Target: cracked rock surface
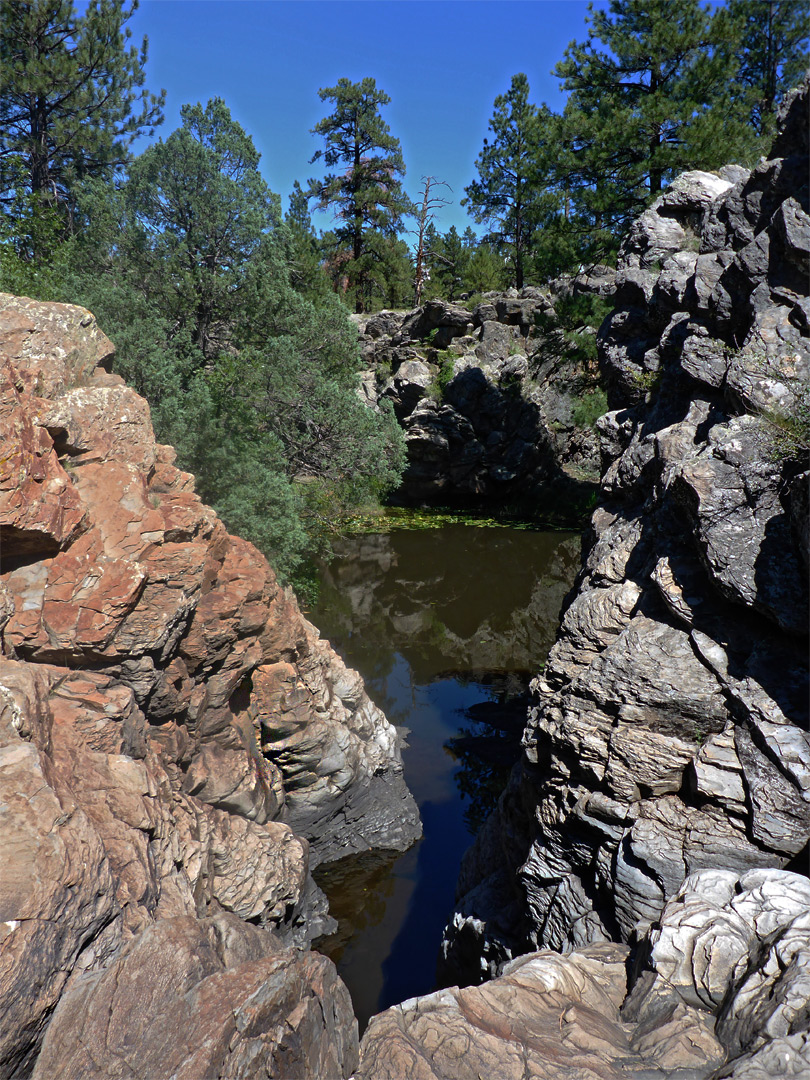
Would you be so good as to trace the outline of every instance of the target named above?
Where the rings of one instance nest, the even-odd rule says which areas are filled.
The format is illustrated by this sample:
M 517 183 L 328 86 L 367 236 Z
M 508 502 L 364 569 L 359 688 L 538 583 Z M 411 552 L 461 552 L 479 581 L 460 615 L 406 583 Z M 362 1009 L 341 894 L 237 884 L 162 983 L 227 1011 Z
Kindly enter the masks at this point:
M 750 873 L 808 872 L 810 825 L 810 738 L 808 734 L 808 511 L 810 387 L 808 137 L 808 84 L 789 98 L 772 156 L 751 172 L 686 173 L 638 220 L 621 250 L 616 277 L 616 308 L 597 338 L 612 410 L 598 422 L 602 437 L 602 488 L 586 542 L 582 568 L 545 671 L 534 682 L 522 757 L 496 809 L 462 863 L 457 904 L 443 943 L 444 982 L 474 983 L 500 974 L 515 956 L 543 947 L 569 953 L 602 941 L 640 945 L 690 876 L 711 870 L 745 881 Z M 739 1023 L 722 1013 L 716 1031 L 740 1076 L 804 1075 L 808 1018 L 765 1027 L 761 1047 L 750 1040 L 751 1012 Z M 769 965 L 764 948 L 745 953 L 749 979 Z M 780 1052 L 804 1065 L 778 1066 Z
M 373 1018 L 362 1040 L 357 1080 L 394 1080 L 406 1076 L 427 1080 L 474 1080 L 485 1075 L 517 1080 L 689 1080 L 804 1077 L 810 1069 L 808 990 L 810 983 L 810 881 L 800 875 L 780 870 L 754 870 L 740 876 L 730 871 L 702 870 L 686 879 L 641 941 L 632 964 L 628 946 L 603 942 L 585 945 L 565 955 L 550 951 L 531 952 L 507 963 L 499 977 L 480 986 L 453 987 L 402 1003 Z
M 3 868 L 0 878 L 0 1075 L 9 1079 L 28 1076 L 253 1076 L 257 1067 L 309 1076 L 350 1075 L 356 1056 L 356 1025 L 348 996 L 330 961 L 298 950 L 332 924 L 309 870 L 314 863 L 374 847 L 405 849 L 421 832 L 416 806 L 404 783 L 397 732 L 367 696 L 361 681 L 321 639 L 256 548 L 228 532 L 194 492 L 194 478 L 175 467 L 173 449 L 155 443 L 147 403 L 105 369 L 114 350 L 87 310 L 2 295 L 0 301 L 0 808 Z M 171 957 L 172 977 L 161 967 Z

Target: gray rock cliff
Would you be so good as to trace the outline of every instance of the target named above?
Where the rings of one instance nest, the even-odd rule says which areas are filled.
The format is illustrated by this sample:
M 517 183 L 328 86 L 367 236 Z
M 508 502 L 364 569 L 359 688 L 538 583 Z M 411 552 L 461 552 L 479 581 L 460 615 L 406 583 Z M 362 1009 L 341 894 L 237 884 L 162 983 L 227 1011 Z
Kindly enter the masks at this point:
M 363 375 L 363 398 L 372 409 L 389 402 L 405 432 L 409 461 L 397 498 L 409 502 L 466 506 L 507 505 L 524 508 L 543 500 L 548 516 L 577 521 L 598 475 L 598 437 L 590 419 L 578 419 L 577 406 L 598 394 L 596 364 L 565 336 L 554 309 L 561 297 L 584 293 L 610 294 L 614 274 L 606 269 L 555 283 L 549 289 L 525 288 L 519 293 L 488 293 L 473 310 L 437 298 L 410 312 L 383 311 L 369 318 L 356 317 L 366 369 Z M 593 340 L 594 328 L 581 327 L 580 334 Z
M 810 446 L 810 223 L 808 199 L 808 88 L 792 95 L 774 151 L 752 172 L 686 173 L 636 223 L 621 250 L 615 284 L 616 309 L 601 327 L 598 345 L 612 410 L 599 421 L 603 457 L 600 501 L 591 522 L 584 564 L 544 672 L 536 678 L 520 766 L 461 869 L 457 905 L 443 945 L 446 981 L 477 982 L 497 974 L 517 955 L 539 947 L 569 952 L 604 942 L 645 942 L 688 876 L 707 871 L 743 876 L 788 868 L 807 875 L 810 828 L 810 739 L 808 735 L 808 450 Z M 723 1026 L 724 1053 L 739 1054 L 750 1044 Z

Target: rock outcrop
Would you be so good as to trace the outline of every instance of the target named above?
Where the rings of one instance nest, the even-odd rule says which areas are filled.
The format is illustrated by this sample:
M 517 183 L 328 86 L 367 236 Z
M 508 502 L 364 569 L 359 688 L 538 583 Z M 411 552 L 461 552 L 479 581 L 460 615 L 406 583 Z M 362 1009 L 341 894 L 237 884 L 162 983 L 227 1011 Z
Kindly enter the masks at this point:
M 708 868 L 736 874 L 786 867 L 807 874 L 810 830 L 810 739 L 808 735 L 808 469 L 810 386 L 808 143 L 808 85 L 793 96 L 772 156 L 751 172 L 685 173 L 637 222 L 620 252 L 614 310 L 599 332 L 600 356 L 613 410 L 601 419 L 603 466 L 600 502 L 592 518 L 584 565 L 544 672 L 536 679 L 521 764 L 461 869 L 458 906 L 444 941 L 445 980 L 471 982 L 496 975 L 518 954 L 545 946 L 566 952 L 600 942 L 638 943 L 650 931 L 687 876 Z
M 437 298 L 410 312 L 385 311 L 357 321 L 364 360 L 363 397 L 373 409 L 389 401 L 405 433 L 409 460 L 397 498 L 407 502 L 465 506 L 508 505 L 524 510 L 541 498 L 545 516 L 576 522 L 598 476 L 598 437 L 590 419 L 578 419 L 577 406 L 598 393 L 596 365 L 564 335 L 553 307 L 562 296 L 586 292 L 609 294 L 613 286 L 613 272 L 604 270 L 556 283 L 553 289 L 524 288 L 521 292 L 490 293 L 472 310 Z M 582 337 L 595 334 L 595 329 L 581 328 Z
M 621 1080 L 703 1080 L 805 1077 L 810 1069 L 808 982 L 810 978 L 810 881 L 796 874 L 774 870 L 752 870 L 741 877 L 727 871 L 703 870 L 688 878 L 667 905 L 656 928 L 648 931 L 638 951 L 640 961 L 628 971 L 628 946 L 596 942 L 564 955 L 549 951 L 534 952 L 509 962 L 500 977 L 481 986 L 449 989 L 405 1002 L 374 1017 L 363 1039 L 357 1080 L 397 1080 L 405 1076 L 426 1080 L 468 1080 L 495 1075 L 501 1080 Z
M 98 1076 L 139 1075 L 249 1076 L 261 1060 L 272 1075 L 349 1075 L 357 1043 L 351 1003 L 329 960 L 296 951 L 329 925 L 324 898 L 311 879 L 311 864 L 370 847 L 406 848 L 419 834 L 418 811 L 403 781 L 397 733 L 366 695 L 360 678 L 321 640 L 255 547 L 231 535 L 193 491 L 193 478 L 175 467 L 172 448 L 156 444 L 146 403 L 106 369 L 113 350 L 87 310 L 2 296 L 0 300 L 0 805 L 3 865 L 0 888 L 0 1076 Z

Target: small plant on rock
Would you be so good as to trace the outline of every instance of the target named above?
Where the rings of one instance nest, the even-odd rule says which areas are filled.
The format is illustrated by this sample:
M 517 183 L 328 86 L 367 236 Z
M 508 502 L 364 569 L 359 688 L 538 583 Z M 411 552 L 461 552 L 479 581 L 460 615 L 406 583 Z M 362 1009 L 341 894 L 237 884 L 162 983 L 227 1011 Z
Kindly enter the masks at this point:
M 571 415 L 573 424 L 579 428 L 593 428 L 597 419 L 607 411 L 607 397 L 605 391 L 600 387 L 582 394 L 572 409 Z
M 810 453 L 810 389 L 805 387 L 793 405 L 783 410 L 771 410 L 761 414 L 761 419 L 766 426 L 767 451 L 770 458 L 779 463 L 804 460 Z
M 430 395 L 440 401 L 447 387 L 454 377 L 455 373 L 455 354 L 448 350 L 444 350 L 437 354 L 437 362 L 439 366 L 438 373 L 432 381 L 428 388 Z

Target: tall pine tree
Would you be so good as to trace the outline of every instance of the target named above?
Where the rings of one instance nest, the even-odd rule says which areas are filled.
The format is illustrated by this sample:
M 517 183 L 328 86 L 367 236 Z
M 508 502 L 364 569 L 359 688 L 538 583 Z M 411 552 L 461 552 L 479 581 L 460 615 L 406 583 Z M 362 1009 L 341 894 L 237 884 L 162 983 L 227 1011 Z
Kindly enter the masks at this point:
M 390 102 L 389 96 L 377 88 L 374 78 L 365 78 L 356 84 L 343 77 L 336 86 L 319 90 L 320 100 L 333 102 L 333 112 L 311 130 L 324 139 L 325 147 L 314 154 L 312 162 L 322 159 L 327 169 L 341 168 L 336 172 L 328 172 L 323 180 L 310 180 L 309 194 L 316 199 L 319 209 L 333 209 L 339 222 L 335 232 L 336 241 L 346 247 L 349 257 L 342 261 L 342 268 L 354 297 L 356 312 L 362 312 L 367 302 L 366 285 L 375 265 L 384 262 L 390 255 L 390 245 L 375 241 L 395 238 L 402 226 L 402 218 L 413 211 L 413 206 L 403 190 L 401 180 L 405 171 L 399 140 L 393 137 L 378 110 Z
M 17 234 L 28 232 L 31 246 L 37 246 L 36 218 L 58 206 L 62 223 L 74 208 L 73 189 L 76 182 L 88 177 L 108 177 L 128 160 L 128 147 L 136 135 L 149 132 L 162 118 L 163 95 L 156 97 L 144 89 L 147 43 L 145 38 L 140 48 L 126 45 L 132 33 L 125 25 L 137 4 L 125 9 L 123 0 L 92 0 L 83 16 L 78 16 L 71 0 L 0 0 L 0 206 L 20 227 Z
M 181 110 L 183 124 L 165 140 L 152 145 L 133 163 L 125 189 L 126 204 L 132 215 L 130 247 L 132 258 L 141 263 L 143 280 L 162 290 L 161 306 L 166 316 L 188 329 L 193 344 L 207 361 L 225 345 L 232 331 L 234 312 L 244 306 L 244 294 L 252 280 L 254 261 L 265 235 L 280 219 L 280 200 L 270 192 L 258 170 L 259 156 L 250 137 L 234 119 L 221 98 L 214 98 L 205 105 L 184 105 Z
M 739 27 L 738 54 L 741 60 L 737 83 L 744 89 L 752 123 L 757 134 L 768 140 L 774 133 L 776 108 L 784 93 L 797 84 L 808 67 L 808 45 L 810 41 L 810 3 L 806 0 L 728 0 L 728 11 Z
M 715 168 L 753 152 L 756 145 L 732 90 L 738 63 L 728 46 L 734 35 L 728 13 L 722 8 L 712 14 L 695 0 L 610 0 L 609 10 L 589 10 L 589 34 L 584 44 L 572 43 L 555 70 L 570 97 L 563 115 L 558 180 L 570 192 L 575 212 L 598 246 L 610 247 L 649 201 L 675 175 L 686 168 Z
M 513 76 L 508 92 L 495 98 L 494 112 L 489 124 L 493 139 L 485 139 L 483 148 L 475 163 L 479 178 L 465 188 L 466 196 L 461 205 L 467 205 L 474 220 L 489 227 L 488 239 L 506 258 L 512 270 L 514 284 L 519 289 L 523 287 L 525 270 L 533 232 L 533 202 L 537 189 L 535 145 L 537 140 L 538 110 L 529 100 L 529 84 L 525 73 Z

